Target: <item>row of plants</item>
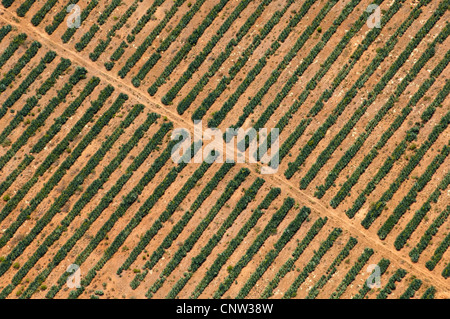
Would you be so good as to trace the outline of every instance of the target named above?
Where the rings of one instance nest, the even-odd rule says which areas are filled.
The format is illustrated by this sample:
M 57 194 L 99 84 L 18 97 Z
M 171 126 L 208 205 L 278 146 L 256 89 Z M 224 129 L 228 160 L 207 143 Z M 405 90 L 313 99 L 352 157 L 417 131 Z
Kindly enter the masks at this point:
M 145 264 L 143 268 L 143 272 L 137 274 L 130 284 L 132 289 L 136 289 L 145 278 L 148 272 L 148 269 L 152 269 L 163 256 L 166 250 L 170 248 L 192 218 L 195 213 L 201 206 L 204 201 L 210 196 L 213 191 L 228 173 L 234 165 L 233 163 L 225 163 L 220 168 L 208 182 L 197 197 L 190 207 L 176 224 L 158 247 L 153 252 L 149 259 Z M 126 270 L 131 264 L 127 260 L 121 268 Z M 140 244 L 134 249 L 140 249 L 141 245 Z M 120 268 L 118 274 L 120 274 Z
M 20 148 L 27 144 L 29 138 L 36 134 L 40 127 L 44 125 L 46 120 L 54 110 L 67 96 L 78 82 L 85 78 L 87 71 L 83 68 L 77 68 L 74 73 L 59 91 L 56 92 L 55 97 L 53 97 L 35 119 L 31 121 L 31 122 L 20 136 L 11 146 L 6 153 L 0 159 L 0 169 L 2 169 L 14 156 Z M 4 182 L 10 182 L 10 177 Z M 57 75 L 55 79 L 56 81 Z
M 436 292 L 436 288 L 432 286 L 428 288 L 422 296 L 421 299 L 434 299 L 435 294 Z
M 380 27 L 371 29 L 350 59 L 350 66 L 346 63 L 332 82 L 332 86 L 323 91 L 313 107 L 308 113 L 306 119 L 302 119 L 295 129 L 283 144 L 279 153 L 288 154 L 291 149 L 307 127 L 311 121 L 311 117 L 315 116 L 324 107 L 324 101 L 327 101 L 359 59 L 364 51 L 359 50 L 361 47 L 367 49 L 369 44 L 373 42 L 386 24 L 399 9 L 403 0 L 397 0 L 382 17 Z M 369 14 L 365 11 L 345 34 L 327 58 L 320 68 L 304 87 L 303 91 L 297 96 L 299 96 L 281 117 L 275 126 L 281 133 L 289 123 L 293 116 L 304 103 L 311 93 L 317 86 L 321 80 L 327 73 L 353 37 L 366 23 Z M 256 123 L 255 127 L 262 127 L 272 114 L 272 110 L 268 108 L 259 118 Z M 265 143 L 270 149 L 271 145 L 271 135 L 269 134 Z M 374 3 L 380 5 L 384 0 L 379 0 Z M 264 156 L 264 150 L 260 150 L 260 157 Z M 339 18 L 335 23 L 341 23 Z M 285 157 L 280 155 L 280 161 Z M 333 31 L 330 28 L 327 32 Z
M 379 230 L 378 235 L 380 239 L 384 240 L 387 236 L 392 230 L 398 222 L 403 215 L 410 209 L 411 204 L 416 202 L 418 193 L 422 191 L 435 174 L 437 170 L 444 162 L 448 155 L 450 151 L 450 146 L 444 146 L 444 147 L 428 166 L 425 171 L 416 181 L 405 197 L 403 198 Z
M 51 221 L 56 214 L 60 212 L 62 208 L 78 189 L 103 159 L 124 132 L 124 128 L 129 127 L 142 110 L 142 106 L 133 109 L 114 131 L 102 144 L 95 154 L 88 160 L 86 164 L 54 202 L 48 210 L 27 235 L 19 242 L 5 259 L 4 263 L 11 265 L 12 262 L 20 256 L 34 239 Z M 11 282 L 11 285 L 15 286 L 19 284 L 29 271 L 35 264 L 48 250 L 51 245 L 61 236 L 65 229 L 70 225 L 65 223 L 68 216 L 73 216 L 69 214 L 60 224 L 65 224 L 66 228 L 58 226 L 44 241 L 34 253 L 27 261 L 25 265 L 16 273 Z M 99 119 L 90 132 L 101 130 L 101 125 L 105 126 L 121 107 L 126 100 L 126 95 L 122 95 L 116 100 L 108 111 Z M 0 296 L 6 297 L 5 293 L 11 289 L 5 289 Z
M 428 270 L 432 271 L 440 261 L 450 245 L 450 234 L 448 234 L 436 249 L 433 255 L 430 259 L 430 260 L 426 262 L 425 266 L 426 266 Z
M 420 162 L 425 154 L 431 147 L 442 133 L 448 126 L 450 119 L 450 112 L 445 115 L 441 120 L 432 130 L 427 139 L 409 160 L 407 164 L 403 167 L 398 176 L 380 198 L 373 206 L 366 215 L 361 224 L 364 228 L 368 229 L 371 225 L 381 214 L 386 204 L 394 195 L 398 190 L 404 181 L 408 179 L 411 173 Z
M 120 275 L 123 271 L 128 269 L 158 232 L 162 228 L 164 223 L 170 218 L 190 192 L 197 184 L 211 166 L 210 161 L 207 161 L 202 163 L 198 169 L 193 173 L 174 197 L 168 204 L 165 209 L 143 236 L 140 239 L 138 243 L 122 265 L 118 268 L 117 274 Z M 213 161 L 213 157 L 209 160 Z
M 301 150 L 300 153 L 294 161 L 288 164 L 288 168 L 284 174 L 286 178 L 291 179 L 298 169 L 305 161 L 325 136 L 329 129 L 336 123 L 338 118 L 345 110 L 355 97 L 359 91 L 378 68 L 383 61 L 387 58 L 392 50 L 393 50 L 399 39 L 409 27 L 416 20 L 420 14 L 420 10 L 416 7 L 409 16 L 389 39 L 385 44 L 384 47 L 379 49 L 376 55 L 369 65 L 359 77 L 349 90 L 345 94 L 338 104 L 320 127 L 315 131 L 313 135 Z M 406 56 L 402 55 L 397 59 L 398 63 L 403 63 Z M 420 40 L 424 37 L 423 32 L 418 33 Z M 399 70 L 397 69 L 390 68 L 394 75 Z M 372 97 L 371 94 L 381 92 L 375 91 L 368 95 L 369 100 Z M 427 27 L 430 27 L 437 22 L 433 20 L 434 24 L 430 22 L 431 26 L 427 23 Z M 402 52 L 406 52 L 410 51 L 409 48 Z M 412 52 L 408 52 L 407 57 Z
M 442 272 L 442 276 L 446 279 L 450 277 L 450 262 L 444 269 Z
M 155 150 L 159 150 L 159 146 L 169 130 L 173 128 L 173 124 L 170 122 L 162 124 L 162 126 L 149 142 L 142 150 L 138 157 L 135 158 L 130 166 L 126 169 L 126 173 L 122 175 L 114 185 L 105 195 L 100 202 L 80 226 L 75 233 L 66 243 L 63 247 L 64 256 L 75 246 L 77 242 L 86 232 L 90 227 L 112 203 L 116 197 L 133 175 L 133 174 L 148 158 Z M 160 171 L 170 158 L 172 148 L 177 144 L 173 141 L 168 143 L 166 147 L 159 156 L 155 159 L 150 167 L 143 175 L 135 186 L 126 195 L 122 197 L 120 203 L 105 223 L 101 227 L 85 249 L 76 256 L 74 264 L 81 266 L 95 249 L 97 248 L 100 242 L 106 238 L 107 234 L 112 228 L 118 220 L 129 208 L 133 204 L 138 201 L 138 198 L 143 189 L 156 175 Z M 45 297 L 52 298 L 58 293 L 65 283 L 70 274 L 64 273 L 58 280 L 57 285 L 53 285 Z
M 432 202 L 437 203 L 442 191 L 445 191 L 448 186 L 450 182 L 450 173 L 447 173 L 443 180 L 439 184 L 433 192 L 423 204 L 416 212 L 413 217 L 408 223 L 405 227 L 403 231 L 398 235 L 394 243 L 394 245 L 397 250 L 401 250 L 404 246 L 413 233 L 431 209 Z
M 25 222 L 38 206 L 50 193 L 53 189 L 61 180 L 87 147 L 98 135 L 106 124 L 108 124 L 121 105 L 121 100 L 125 99 L 121 96 L 118 103 L 114 103 L 98 120 L 65 160 L 61 164 L 56 171 L 39 191 L 33 199 L 29 201 L 27 207 L 20 212 L 15 221 L 11 223 L 7 229 L 3 232 L 3 236 L 0 239 L 0 247 L 4 247 L 13 236 L 19 227 Z M 55 157 L 66 151 L 69 145 L 79 134 L 85 126 L 103 106 L 115 89 L 111 86 L 107 86 L 99 95 L 98 99 L 91 103 L 91 107 L 84 113 L 82 117 L 73 127 L 73 128 L 64 138 L 65 142 L 60 143 L 55 149 L 57 153 Z M 36 173 L 26 187 L 20 190 L 29 190 L 29 186 L 35 184 L 36 180 Z M 2 218 L 10 213 L 7 211 L 2 211 Z M 72 190 L 73 194 L 79 185 Z M 72 182 L 77 183 L 78 179 Z M 65 146 L 64 148 L 59 146 Z
M 96 77 L 92 77 L 85 86 L 76 99 L 67 106 L 64 111 L 59 117 L 55 119 L 51 127 L 48 129 L 46 134 L 39 139 L 30 152 L 33 153 L 38 153 L 42 151 L 47 144 L 60 130 L 62 125 L 63 125 L 68 121 L 70 117 L 74 115 L 76 111 L 100 83 L 100 79 Z
M 167 190 L 176 180 L 178 176 L 187 165 L 187 163 L 181 163 L 176 167 L 172 168 L 161 183 L 155 187 L 153 192 L 139 209 L 129 222 L 106 249 L 103 255 L 97 263 L 88 272 L 81 282 L 81 288 L 71 292 L 69 296 L 71 299 L 76 298 L 81 295 L 84 290 L 92 281 L 95 277 L 98 271 L 100 271 L 103 267 L 114 255 L 125 242 L 135 228 L 137 227 Z M 135 188 L 133 193 L 132 191 L 132 198 L 135 198 L 137 194 L 141 194 L 142 190 Z M 106 233 L 114 226 L 112 225 L 106 229 Z M 126 211 L 122 211 L 119 216 L 123 216 Z M 113 219 L 115 224 L 116 218 L 114 215 Z M 106 224 L 110 223 L 109 220 Z
M 409 255 L 411 259 L 414 263 L 417 263 L 419 258 L 423 251 L 425 251 L 431 242 L 432 238 L 436 235 L 439 229 L 444 223 L 450 215 L 450 205 L 447 205 L 446 207 L 439 215 L 431 224 L 424 233 L 415 247 L 410 251 Z
M 53 165 L 67 149 L 71 141 L 80 133 L 82 129 L 88 122 L 93 114 L 88 114 L 77 122 L 77 123 L 65 137 L 52 151 L 39 166 L 36 170 L 34 174 L 17 192 L 7 203 L 0 212 L 0 221 L 2 221 L 13 211 L 28 192 L 32 186 L 36 184 L 41 176 Z M 35 145 L 31 151 L 31 153 L 37 153 L 36 145 L 43 145 L 41 151 L 52 137 L 49 136 L 50 129 Z M 97 78 L 92 78 L 84 90 L 87 91 L 94 88 L 101 81 Z M 55 128 L 59 132 L 60 126 Z M 54 125 L 58 124 L 56 120 Z M 45 143 L 39 143 L 45 140 Z
M 86 48 L 86 47 L 94 37 L 97 32 L 100 28 L 97 24 L 93 24 L 87 32 L 81 37 L 80 41 L 75 44 L 75 49 L 79 52 L 80 52 Z
M 51 10 L 55 5 L 58 1 L 59 0 L 47 0 L 45 4 L 35 13 L 31 19 L 31 23 L 35 26 L 38 26 L 42 21 L 45 17 Z
M 43 72 L 47 68 L 47 64 L 49 64 L 53 61 L 56 56 L 56 52 L 50 51 L 46 53 L 46 54 L 35 68 L 33 68 L 27 76 L 2 104 L 2 108 L 0 110 L 0 117 L 3 117 L 7 110 L 11 107 L 19 100 L 21 96 L 27 92 L 29 88 L 37 79 Z M 43 95 L 37 93 L 33 98 L 37 100 Z M 0 144 L 2 140 L 3 140 L 0 136 Z M 27 113 L 23 114 L 21 115 L 26 115 Z
M 28 12 L 31 7 L 36 1 L 37 0 L 24 0 L 16 11 L 18 16 L 20 17 L 24 17 L 27 12 Z
M 234 208 L 224 221 L 215 234 L 211 236 L 207 243 L 203 246 L 199 254 L 192 258 L 189 266 L 187 270 L 187 274 L 176 282 L 172 287 L 167 296 L 170 299 L 176 298 L 178 294 L 185 286 L 190 279 L 203 264 L 210 255 L 214 249 L 223 238 L 228 229 L 232 226 L 241 213 L 247 208 L 250 202 L 255 200 L 256 195 L 265 182 L 262 178 L 257 178 L 250 187 L 246 189 L 244 195 L 239 200 Z
M 132 137 L 122 146 L 116 156 L 103 170 L 97 179 L 92 182 L 74 205 L 70 211 L 64 218 L 56 229 L 47 237 L 42 245 L 44 248 L 39 247 L 35 254 L 35 261 L 42 257 L 50 246 L 59 239 L 75 219 L 86 206 L 104 185 L 129 154 L 132 149 L 138 144 L 148 130 L 156 121 L 158 117 L 155 113 L 151 113 L 147 117 L 146 121 L 135 130 Z M 134 120 L 144 109 L 144 105 L 135 105 L 129 113 L 124 121 L 120 123 L 114 134 L 118 136 L 123 134 L 124 130 L 132 124 Z M 45 279 L 39 274 L 29 287 L 23 297 L 29 298 L 36 290 Z M 27 263 L 34 259 L 31 257 Z
M 123 79 L 140 60 L 149 47 L 151 46 L 153 42 L 166 26 L 176 13 L 178 9 L 186 0 L 176 0 L 170 9 L 166 12 L 164 17 L 160 22 L 144 40 L 141 44 L 127 61 L 118 73 L 118 74 Z M 164 52 L 172 42 L 176 40 L 178 36 L 191 20 L 194 14 L 198 11 L 205 0 L 197 0 L 195 4 L 188 10 L 174 29 L 166 37 L 157 50 L 147 61 L 138 73 L 148 73 L 147 69 L 156 63 L 153 59 L 159 60 L 160 56 L 159 52 Z
M 281 90 L 277 94 L 275 98 L 262 113 L 254 125 L 256 129 L 262 128 L 276 111 L 284 99 L 307 69 L 314 61 L 318 55 L 325 47 L 328 42 L 336 32 L 338 28 L 348 17 L 361 0 L 352 0 L 345 6 L 338 17 L 333 22 L 331 26 L 324 34 L 318 43 L 311 49 L 309 54 L 305 57 L 286 82 Z M 316 16 L 314 21 L 310 24 L 304 32 L 304 42 L 319 28 L 321 21 L 327 13 L 327 10 L 322 11 Z M 261 103 L 261 97 L 258 92 L 256 101 L 251 100 L 245 108 L 236 125 L 241 126 L 244 122 L 246 117 L 253 113 L 258 103 Z M 334 3 L 329 3 L 330 9 L 334 6 Z M 312 89 L 312 84 L 308 87 Z M 266 90 L 266 86 L 262 89 Z M 272 73 L 271 78 L 274 73 Z M 271 87 L 269 86 L 267 90 Z
M 261 295 L 261 298 L 266 299 L 270 298 L 272 296 L 274 291 L 278 286 L 280 282 L 289 272 L 293 271 L 295 267 L 295 263 L 300 257 L 312 241 L 318 234 L 325 225 L 328 219 L 326 217 L 317 219 L 303 239 L 297 246 L 291 256 L 279 269 L 277 273 L 274 277 L 269 283 L 266 287 Z
M 150 7 L 146 12 L 139 20 L 131 31 L 127 36 L 127 40 L 130 44 L 131 43 L 135 40 L 136 35 L 140 33 L 145 27 L 148 22 L 153 19 L 154 19 L 154 14 L 158 8 L 159 7 L 163 4 L 165 0 L 155 0 Z M 180 2 L 179 3 L 179 7 L 183 2 L 184 4 L 185 0 Z M 139 1 L 142 2 L 142 0 Z
M 24 33 L 22 33 L 14 37 L 14 39 L 10 42 L 9 46 L 5 49 L 0 57 L 0 68 L 4 66 L 6 63 L 23 43 L 24 43 L 28 36 Z
M 357 261 L 344 277 L 344 278 L 335 291 L 331 294 L 330 299 L 339 299 L 344 293 L 349 285 L 354 281 L 356 277 L 367 262 L 374 253 L 373 249 L 369 248 L 366 248 L 363 253 L 358 259 Z
M 190 51 L 197 43 L 206 30 L 214 21 L 227 3 L 229 1 L 223 0 L 213 8 L 206 18 L 202 22 L 189 36 L 181 49 L 177 53 L 160 75 L 149 88 L 148 92 L 151 96 L 155 95 L 159 87 L 164 84 L 181 61 L 187 56 Z M 208 42 L 200 54 L 195 57 L 193 62 L 188 66 L 188 70 L 183 73 L 180 78 L 181 80 L 187 72 L 193 73 L 192 66 L 196 70 L 206 59 L 209 54 L 218 42 L 229 29 L 233 23 L 247 7 L 250 1 L 250 0 L 239 1 L 239 4 L 238 4 L 216 32 L 216 33 Z
M 321 9 L 312 22 L 302 33 L 288 52 L 277 66 L 271 73 L 269 77 L 254 96 L 243 109 L 242 114 L 236 123 L 233 127 L 240 127 L 248 117 L 261 102 L 263 98 L 280 77 L 282 72 L 296 56 L 300 50 L 318 27 L 325 17 L 331 10 L 337 2 L 336 0 L 329 0 Z M 250 71 L 244 81 L 239 87 L 230 99 L 225 102 L 219 111 L 215 112 L 212 118 L 208 123 L 209 127 L 218 127 L 235 105 L 239 98 L 256 78 L 262 69 L 260 69 L 249 77 Z M 297 69 L 277 96 L 276 101 L 279 102 L 287 95 L 292 87 L 298 80 L 300 67 L 303 67 L 303 63 Z M 266 56 L 259 60 L 264 63 L 258 63 L 254 70 L 258 68 L 259 65 L 266 64 Z M 313 61 L 306 59 L 305 68 Z M 314 52 L 309 57 L 319 52 Z
M 229 0 L 222 0 L 217 4 L 215 5 L 201 23 L 188 37 L 185 43 L 161 74 L 152 86 L 148 89 L 148 93 L 153 96 L 156 92 L 159 86 L 163 84 L 177 66 L 188 53 L 192 47 L 196 45 L 199 39 L 203 34 L 207 27 L 209 27 L 223 9 Z M 136 76 L 132 79 L 132 83 L 135 87 L 139 87 L 140 83 L 161 58 L 162 57 L 161 53 L 165 52 L 181 33 L 181 32 L 187 25 L 194 16 L 196 12 L 187 13 L 182 19 L 175 29 L 171 32 L 165 40 L 156 50 L 139 71 Z
M 421 56 L 409 71 L 407 75 L 403 78 L 393 94 L 391 94 L 387 101 L 377 112 L 374 118 L 367 124 L 364 132 L 359 135 L 354 143 L 339 160 L 327 176 L 324 184 L 319 186 L 315 196 L 321 199 L 325 193 L 334 183 L 340 173 L 356 155 L 373 131 L 395 104 L 406 89 L 409 84 L 413 81 L 424 66 L 436 53 L 435 46 L 438 41 L 443 39 L 438 36 L 427 48 Z M 374 100 L 377 94 L 374 94 L 372 97 L 361 110 L 361 112 L 356 111 L 353 115 L 358 114 L 357 119 L 351 124 L 352 119 L 345 125 L 327 147 L 320 155 L 316 162 L 301 181 L 301 188 L 305 189 L 329 159 L 334 152 L 348 135 L 350 131 L 359 120 L 361 116 Z M 384 81 L 385 86 L 388 81 L 383 78 L 377 85 L 377 86 Z
M 333 21 L 332 25 L 323 35 L 320 40 L 311 50 L 308 56 L 302 62 L 288 81 L 281 91 L 276 97 L 274 101 L 265 109 L 259 117 L 254 126 L 257 129 L 262 128 L 276 111 L 280 104 L 299 77 L 305 72 L 307 68 L 314 60 L 335 33 L 340 25 L 344 22 L 353 11 L 360 1 L 356 0 L 351 0 L 344 8 L 338 17 Z M 367 20 L 368 13 L 364 11 L 358 20 L 353 24 L 351 28 L 334 48 L 313 78 L 306 84 L 304 89 L 297 100 L 296 99 L 287 112 L 285 112 L 276 127 L 282 131 L 289 120 L 292 116 L 304 102 L 312 90 L 314 90 L 318 83 L 331 67 L 347 45 L 350 40 L 361 28 Z M 310 26 L 318 28 L 314 23 Z M 378 0 L 378 5 L 384 0 Z
M 409 101 L 407 105 L 395 119 L 388 129 L 382 135 L 375 145 L 364 158 L 352 174 L 344 183 L 335 196 L 331 199 L 330 204 L 333 208 L 337 208 L 340 204 L 348 195 L 361 176 L 376 157 L 381 149 L 385 146 L 387 142 L 401 126 L 417 104 L 431 87 L 450 61 L 450 53 L 447 53 L 445 57 L 431 72 L 432 76 L 424 81 L 417 91 Z M 422 115 L 427 114 L 426 118 L 421 119 L 424 123 L 429 120 L 434 112 L 437 106 L 444 101 L 446 97 L 450 92 L 450 81 L 447 81 L 445 86 L 438 94 L 431 104 L 427 108 Z M 410 141 L 414 140 L 420 130 L 420 126 L 415 125 L 412 129 L 408 131 L 405 140 Z M 355 216 L 352 211 L 348 216 Z
M 97 20 L 97 22 L 100 26 L 104 24 L 110 16 L 115 9 L 122 4 L 122 1 L 120 0 L 111 0 L 108 5 L 105 9 L 100 15 Z
M 397 282 L 401 282 L 404 277 L 406 276 L 407 272 L 403 269 L 398 269 L 390 278 L 388 282 L 379 293 L 376 297 L 376 299 L 386 299 L 392 292 L 392 291 L 396 289 L 396 284 Z
M 418 291 L 422 285 L 422 281 L 419 279 L 413 279 L 411 283 L 405 291 L 399 298 L 400 299 L 410 299 L 414 297 L 416 291 Z
M 89 58 L 94 62 L 98 60 L 98 59 L 108 47 L 112 40 L 115 36 L 117 31 L 119 31 L 123 26 L 127 24 L 128 20 L 133 14 L 137 10 L 140 0 L 135 0 L 128 8 L 125 12 L 120 18 L 116 24 L 114 24 L 108 32 L 105 40 L 99 40 L 97 45 L 94 49 L 89 55 Z
M 275 232 L 290 210 L 294 207 L 295 201 L 293 198 L 289 197 L 284 200 L 283 204 L 280 208 L 272 217 L 260 234 L 256 238 L 251 245 L 240 259 L 234 266 L 231 270 L 228 275 L 224 280 L 218 287 L 217 291 L 214 293 L 213 298 L 218 299 L 222 297 L 228 290 L 235 281 L 238 276 L 241 272 L 258 252 L 260 248 L 264 245 L 266 241 L 270 236 L 271 234 Z
M 320 263 L 323 257 L 332 247 L 337 238 L 342 234 L 342 230 L 336 227 L 330 234 L 324 242 L 322 242 L 318 250 L 314 254 L 310 261 L 306 264 L 302 271 L 295 279 L 289 287 L 283 296 L 283 299 L 290 299 L 296 297 L 298 289 L 305 281 L 308 277 L 316 268 Z
M 159 277 L 149 289 L 146 295 L 149 299 L 160 289 L 167 278 L 175 269 L 189 252 L 190 252 L 201 236 L 226 203 L 250 174 L 249 170 L 242 168 L 232 181 L 229 182 L 225 190 L 208 213 L 200 222 L 195 229 L 184 242 L 180 248 L 176 251 L 161 273 Z
M 42 45 L 38 41 L 34 41 L 22 56 L 18 60 L 16 64 L 4 75 L 2 80 L 0 80 L 0 93 L 4 92 L 11 84 L 16 78 L 27 64 L 30 62 L 33 57 L 35 57 Z M 4 117 L 0 114 L 0 118 Z
M 260 37 L 256 37 L 251 44 L 241 55 L 234 65 L 229 69 L 228 76 L 223 77 L 212 92 L 211 91 L 201 104 L 193 113 L 192 120 L 199 120 L 203 118 L 206 113 L 233 80 L 249 59 L 254 51 L 268 35 L 272 29 L 279 21 L 282 17 L 282 11 L 274 22 L 270 21 L 269 22 Z M 259 58 L 257 64 L 248 72 L 246 77 L 227 101 L 227 105 L 231 103 L 234 105 L 237 101 L 238 97 L 244 93 L 249 85 L 261 71 L 267 63 L 268 58 L 274 55 L 281 45 L 291 33 L 298 24 L 307 13 L 316 0 L 311 0 L 304 3 L 298 12 L 290 19 L 288 24 L 283 30 L 277 38 L 265 52 L 263 56 Z M 190 106 L 193 100 L 189 101 Z M 183 106 L 183 110 L 188 107 Z M 214 126 L 212 122 L 210 127 Z
M 195 288 L 190 297 L 192 299 L 197 299 L 217 275 L 225 264 L 249 233 L 255 226 L 264 213 L 264 210 L 268 209 L 273 201 L 280 195 L 282 189 L 276 188 L 272 188 L 269 192 L 247 220 L 236 236 L 230 241 L 225 249 L 219 254 L 212 264 L 212 266 L 208 268 L 204 276 Z
M 12 29 L 12 26 L 8 24 L 9 25 L 5 25 L 0 28 L 0 42 L 7 36 Z
M 2 0 L 2 4 L 5 8 L 9 8 L 14 2 L 16 0 Z
M 326 274 L 322 275 L 320 279 L 316 283 L 309 291 L 305 299 L 315 299 L 318 295 L 320 291 L 333 276 L 337 272 L 337 268 L 349 255 L 351 251 L 356 245 L 358 242 L 356 238 L 350 237 L 348 241 L 344 247 L 339 253 L 332 263 L 326 271 Z
M 177 106 L 177 110 L 179 114 L 183 114 L 190 106 L 196 98 L 222 66 L 225 61 L 229 58 L 234 49 L 244 37 L 253 24 L 252 19 L 256 12 L 246 21 L 246 22 L 237 33 L 235 38 L 232 39 L 220 53 L 218 57 L 214 60 L 212 64 L 208 69 L 196 83 L 195 85 Z M 233 77 L 232 73 L 237 73 L 238 69 L 242 68 L 245 63 L 249 58 L 252 53 L 270 33 L 275 26 L 279 23 L 282 17 L 294 1 L 293 0 L 289 0 L 283 8 L 284 9 L 274 12 L 273 14 L 266 24 L 260 30 L 259 34 L 255 35 L 251 44 L 245 49 L 236 62 L 228 71 L 230 76 Z M 174 86 L 174 88 L 179 91 L 174 91 L 165 98 L 165 103 L 170 104 L 182 87 L 178 82 Z M 227 85 L 231 82 L 231 78 L 223 75 L 216 89 Z M 179 80 L 183 82 L 184 78 Z
M 161 100 L 163 104 L 168 105 L 172 103 L 172 102 L 184 86 L 192 77 L 206 59 L 218 42 L 222 39 L 224 35 L 238 16 L 240 11 L 234 11 L 235 15 L 230 15 L 214 36 L 210 40 L 203 50 L 195 58 L 173 86 L 165 93 Z M 272 1 L 268 0 L 263 0 L 240 28 L 234 36 L 220 53 L 218 58 L 214 59 L 213 63 L 203 75 L 200 81 L 203 84 L 196 83 L 195 87 L 191 92 L 199 89 L 204 86 L 209 79 L 217 70 L 217 65 L 222 65 L 224 61 L 229 55 L 234 47 L 247 35 L 251 28 L 256 22 L 257 19 L 261 16 L 267 5 Z M 292 1 L 289 1 L 287 5 L 291 5 Z M 241 7 L 244 4 L 240 3 Z
M 251 275 L 239 292 L 236 298 L 241 299 L 245 298 L 258 281 L 272 264 L 282 250 L 286 245 L 293 237 L 309 215 L 311 210 L 308 207 L 304 206 L 297 215 L 293 222 L 291 222 L 274 245 L 274 249 L 270 250 L 266 255 L 264 259 L 257 268 Z

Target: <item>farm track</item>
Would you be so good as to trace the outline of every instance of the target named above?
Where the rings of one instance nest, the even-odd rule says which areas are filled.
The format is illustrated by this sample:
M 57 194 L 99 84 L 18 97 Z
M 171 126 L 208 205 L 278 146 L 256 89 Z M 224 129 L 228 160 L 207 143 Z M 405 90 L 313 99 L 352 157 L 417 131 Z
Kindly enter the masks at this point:
M 366 230 L 357 222 L 347 219 L 343 211 L 329 209 L 321 201 L 301 190 L 283 176 L 280 176 L 281 172 L 276 173 L 278 174 L 261 176 L 271 185 L 275 187 L 279 187 L 292 197 L 309 206 L 314 210 L 322 217 L 326 216 L 352 235 L 362 242 L 366 242 L 368 246 L 377 250 L 385 256 L 394 260 L 408 271 L 413 271 L 427 279 L 443 292 L 448 292 L 448 284 L 437 274 L 429 272 L 423 264 L 413 264 L 405 251 L 398 252 L 393 249 L 386 248 L 387 243 L 380 241 L 376 234 Z M 135 88 L 132 84 L 127 81 L 114 76 L 103 70 L 98 64 L 87 59 L 81 58 L 75 50 L 68 49 L 66 45 L 61 44 L 55 41 L 44 32 L 41 31 L 26 20 L 21 20 L 21 23 L 17 23 L 14 18 L 13 14 L 6 10 L 0 8 L 0 19 L 6 23 L 16 27 L 20 30 L 28 33 L 30 38 L 37 39 L 46 47 L 55 51 L 59 56 L 68 58 L 77 64 L 88 69 L 90 74 L 98 77 L 105 82 L 111 84 L 137 101 L 145 105 L 150 111 L 159 113 L 167 118 L 174 123 L 175 127 L 182 127 L 189 128 L 193 127 L 193 123 L 186 120 L 175 111 L 163 105 L 155 98 L 151 98 L 144 89 Z M 251 165 L 245 164 L 241 164 L 251 170 L 252 174 L 260 176 Z

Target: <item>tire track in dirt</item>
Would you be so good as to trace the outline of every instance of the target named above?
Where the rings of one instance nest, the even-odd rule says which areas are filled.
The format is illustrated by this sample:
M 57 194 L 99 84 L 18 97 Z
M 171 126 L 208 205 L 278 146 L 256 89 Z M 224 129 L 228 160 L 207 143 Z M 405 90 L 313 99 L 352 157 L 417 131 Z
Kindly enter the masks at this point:
M 285 193 L 303 203 L 316 211 L 319 215 L 328 217 L 341 227 L 346 230 L 373 249 L 385 253 L 385 257 L 395 261 L 410 272 L 415 272 L 427 279 L 443 293 L 450 293 L 449 284 L 438 275 L 429 272 L 425 267 L 420 264 L 414 264 L 406 255 L 390 249 L 373 234 L 343 217 L 343 213 L 338 210 L 331 210 L 318 200 L 312 196 L 301 190 L 283 177 L 278 174 L 268 175 L 263 175 L 255 171 L 255 167 L 246 163 L 241 165 L 251 170 L 252 174 L 262 177 L 274 187 L 280 187 Z M 139 90 L 126 81 L 112 75 L 110 73 L 99 68 L 98 64 L 93 62 L 87 58 L 80 57 L 78 53 L 62 44 L 54 41 L 49 35 L 35 27 L 25 19 L 15 22 L 18 18 L 12 13 L 0 7 L 0 20 L 17 28 L 22 29 L 33 38 L 38 40 L 49 49 L 55 51 L 59 56 L 67 58 L 79 65 L 86 68 L 90 75 L 99 77 L 102 81 L 112 85 L 117 89 L 127 94 L 138 102 L 146 106 L 150 111 L 155 112 L 167 117 L 172 122 L 180 127 L 193 129 L 194 124 L 184 119 L 176 112 L 159 103 L 157 100 L 148 96 L 147 92 Z

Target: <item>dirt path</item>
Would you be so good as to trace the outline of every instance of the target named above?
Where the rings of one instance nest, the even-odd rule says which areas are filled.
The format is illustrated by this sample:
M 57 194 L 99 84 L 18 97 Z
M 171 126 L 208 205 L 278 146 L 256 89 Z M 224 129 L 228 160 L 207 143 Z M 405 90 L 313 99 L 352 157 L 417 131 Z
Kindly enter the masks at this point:
M 423 265 L 412 263 L 406 255 L 395 251 L 394 246 L 390 250 L 383 241 L 380 241 L 376 235 L 367 231 L 359 224 L 355 224 L 345 217 L 344 212 L 329 209 L 317 199 L 301 190 L 296 186 L 278 174 L 270 175 L 261 175 L 256 172 L 254 166 L 246 164 L 240 164 L 251 170 L 253 174 L 258 175 L 275 187 L 279 187 L 290 196 L 296 199 L 301 203 L 308 202 L 308 206 L 316 211 L 319 215 L 328 217 L 343 229 L 348 231 L 361 242 L 365 242 L 370 247 L 380 252 L 390 260 L 394 260 L 409 272 L 413 271 L 427 279 L 443 293 L 450 293 L 449 284 L 438 275 L 430 272 Z M 174 123 L 175 127 L 193 128 L 193 123 L 185 120 L 176 112 L 161 104 L 155 99 L 150 97 L 145 90 L 143 92 L 136 88 L 126 81 L 112 75 L 106 71 L 102 70 L 97 64 L 88 59 L 80 57 L 77 52 L 53 40 L 47 33 L 43 32 L 24 19 L 19 22 L 21 23 L 16 22 L 17 18 L 10 12 L 0 8 L 0 19 L 4 22 L 23 30 L 33 38 L 38 39 L 41 44 L 54 51 L 60 56 L 70 59 L 77 64 L 86 68 L 91 76 L 98 76 L 102 81 L 112 85 L 135 99 L 140 103 L 144 104 L 150 111 L 159 113 L 165 116 Z

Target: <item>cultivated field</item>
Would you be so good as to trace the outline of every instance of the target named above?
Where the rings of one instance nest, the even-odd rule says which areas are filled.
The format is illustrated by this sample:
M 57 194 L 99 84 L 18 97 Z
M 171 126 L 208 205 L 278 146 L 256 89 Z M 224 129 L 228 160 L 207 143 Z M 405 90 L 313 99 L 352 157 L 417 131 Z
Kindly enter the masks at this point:
M 449 0 L 2 0 L 0 7 L 0 298 L 328 298 L 391 299 L 450 298 L 450 127 L 450 22 Z M 174 163 L 170 153 L 178 141 L 170 138 L 176 128 L 194 129 L 194 120 L 201 120 L 204 128 L 279 128 L 280 164 L 276 174 L 261 174 L 262 163 Z M 75 264 L 81 269 L 81 287 L 70 288 L 68 266 Z M 369 265 L 379 265 L 381 287 L 369 288 L 366 281 L 374 268 Z M 371 3 L 379 6 L 381 19 L 377 27 L 368 26 L 372 13 L 365 10 Z

